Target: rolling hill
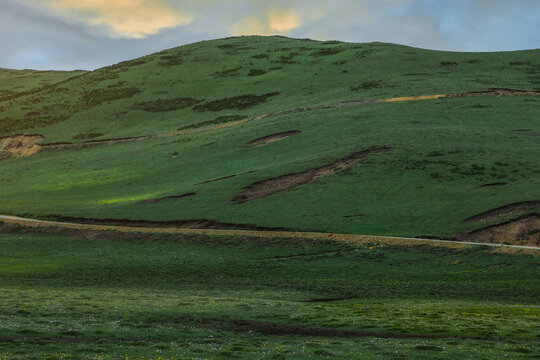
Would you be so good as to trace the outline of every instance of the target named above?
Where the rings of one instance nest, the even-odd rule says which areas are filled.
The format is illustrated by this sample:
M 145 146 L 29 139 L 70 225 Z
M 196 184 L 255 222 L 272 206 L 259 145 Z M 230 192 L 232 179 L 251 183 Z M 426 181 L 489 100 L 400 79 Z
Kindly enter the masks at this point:
M 0 359 L 118 359 L 157 360 L 190 359 L 540 359 L 540 277 L 538 273 L 540 225 L 540 61 L 540 50 L 496 53 L 448 53 L 380 43 L 356 44 L 269 37 L 239 37 L 187 45 L 93 71 L 62 72 L 0 69 Z M 391 239 L 380 235 L 415 237 Z
M 540 169 L 538 165 L 540 126 L 540 75 L 539 50 L 493 53 L 449 53 L 381 43 L 358 44 L 291 39 L 282 37 L 240 37 L 191 44 L 89 72 L 22 72 L 4 70 L 0 73 L 6 84 L 0 93 L 0 213 L 69 221 L 195 227 L 276 229 L 400 236 L 424 236 L 525 244 L 539 244 Z

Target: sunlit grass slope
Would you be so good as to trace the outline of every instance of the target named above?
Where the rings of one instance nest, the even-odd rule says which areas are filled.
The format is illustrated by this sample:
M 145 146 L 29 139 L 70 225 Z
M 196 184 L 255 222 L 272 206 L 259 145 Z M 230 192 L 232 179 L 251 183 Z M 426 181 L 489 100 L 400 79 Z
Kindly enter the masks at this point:
M 539 98 L 534 96 L 453 98 L 399 103 L 382 103 L 298 112 L 255 120 L 227 128 L 196 132 L 207 127 L 283 110 L 346 101 L 476 91 L 497 88 L 540 90 L 538 50 L 502 53 L 448 53 L 380 43 L 354 44 L 289 39 L 280 37 L 244 37 L 196 43 L 80 75 L 43 90 L 1 102 L 0 134 L 37 133 L 45 135 L 43 143 L 83 141 L 169 133 L 182 128 L 190 134 L 74 149 L 42 151 L 33 156 L 0 161 L 0 213 L 34 216 L 58 215 L 62 216 L 162 221 L 202 219 L 249 226 L 386 235 L 449 236 L 500 221 L 464 222 L 468 217 L 510 203 L 540 200 Z M 279 176 L 320 168 L 368 148 L 381 150 L 365 156 L 363 161 L 292 188 L 246 202 L 234 201 L 252 184 Z M 289 137 L 257 146 L 252 141 L 275 133 L 292 133 Z

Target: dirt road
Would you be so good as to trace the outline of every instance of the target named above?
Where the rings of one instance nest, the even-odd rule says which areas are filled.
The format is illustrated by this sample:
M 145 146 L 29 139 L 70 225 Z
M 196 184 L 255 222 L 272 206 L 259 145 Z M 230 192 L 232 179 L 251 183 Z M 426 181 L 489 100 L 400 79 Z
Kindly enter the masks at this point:
M 152 233 L 205 235 L 243 237 L 272 238 L 319 239 L 361 244 L 370 243 L 403 244 L 437 244 L 452 247 L 458 247 L 474 245 L 494 247 L 501 247 L 515 249 L 540 250 L 540 247 L 473 242 L 467 242 L 447 240 L 418 238 L 363 235 L 308 232 L 270 231 L 246 230 L 195 229 L 180 228 L 148 227 L 138 227 L 103 225 L 73 223 L 38 220 L 6 215 L 0 215 L 0 222 L 28 227 L 39 228 L 58 228 L 82 230 L 109 231 L 117 231 L 127 233 Z

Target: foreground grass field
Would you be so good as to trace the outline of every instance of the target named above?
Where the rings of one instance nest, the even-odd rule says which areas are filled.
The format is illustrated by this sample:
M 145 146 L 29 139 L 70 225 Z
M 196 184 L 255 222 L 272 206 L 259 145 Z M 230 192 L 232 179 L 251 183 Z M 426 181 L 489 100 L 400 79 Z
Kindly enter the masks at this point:
M 531 359 L 540 357 L 540 280 L 538 276 L 538 253 L 508 253 L 480 247 L 451 248 L 428 246 L 358 246 L 321 241 L 269 240 L 243 238 L 142 236 L 108 233 L 37 234 L 19 231 L 0 234 L 0 358 L 5 359 L 204 359 L 248 358 L 253 359 L 321 358 L 406 359 Z

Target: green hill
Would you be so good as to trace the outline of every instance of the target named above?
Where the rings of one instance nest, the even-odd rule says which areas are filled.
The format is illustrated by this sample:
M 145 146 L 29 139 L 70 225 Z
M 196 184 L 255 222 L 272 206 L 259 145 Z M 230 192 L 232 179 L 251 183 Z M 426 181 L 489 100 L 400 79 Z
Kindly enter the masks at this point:
M 357 44 L 290 39 L 281 37 L 240 37 L 186 45 L 91 72 L 35 74 L 31 82 L 4 70 L 1 74 L 25 90 L 2 89 L 0 121 L 0 187 L 0 213 L 41 217 L 139 220 L 205 226 L 256 227 L 385 235 L 454 237 L 529 243 L 538 243 L 540 184 L 538 159 L 540 69 L 539 50 L 493 53 L 449 53 L 381 43 Z M 375 102 L 371 100 L 441 94 L 452 95 L 423 101 Z M 470 217 L 505 206 L 501 209 L 467 222 Z M 466 232 L 503 223 L 471 235 Z M 31 134 L 35 137 L 11 137 L 18 134 Z

